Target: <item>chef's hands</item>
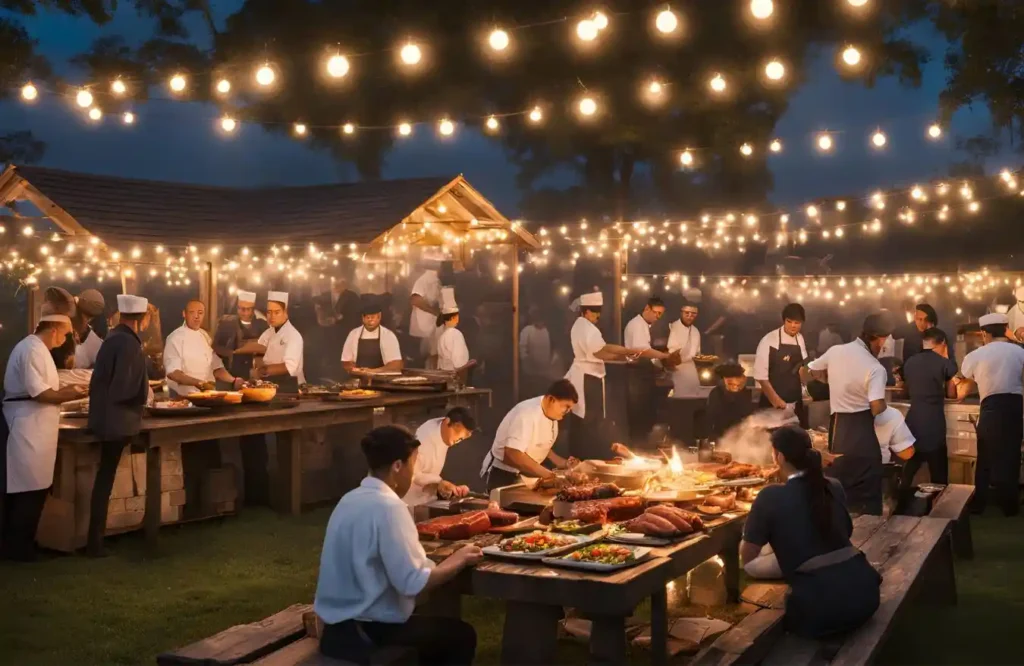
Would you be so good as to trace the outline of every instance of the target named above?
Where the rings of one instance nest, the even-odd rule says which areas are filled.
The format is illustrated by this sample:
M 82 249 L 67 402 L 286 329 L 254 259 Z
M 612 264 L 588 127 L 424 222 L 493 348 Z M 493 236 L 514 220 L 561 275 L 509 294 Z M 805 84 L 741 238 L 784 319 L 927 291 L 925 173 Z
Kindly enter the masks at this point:
M 82 398 L 88 396 L 89 392 L 89 388 L 88 385 L 81 385 L 75 384 L 67 386 L 64 390 L 68 396 L 67 400 L 73 400 Z
M 255 381 L 262 379 L 263 373 L 263 368 L 259 367 L 255 367 L 250 372 L 250 379 Z
M 246 381 L 241 378 L 236 377 L 233 381 L 233 386 L 236 391 L 242 388 Z
M 580 459 L 573 456 L 569 456 L 565 462 L 565 469 L 570 470 L 577 466 L 581 463 Z
M 453 564 L 457 569 L 461 569 L 470 566 L 476 565 L 483 557 L 483 552 L 480 547 L 473 545 L 468 545 L 461 548 L 451 555 L 449 559 L 453 560 Z
M 209 381 L 198 381 L 195 386 L 202 391 L 206 391 L 215 390 L 216 386 L 215 382 Z
M 784 409 L 788 406 L 785 400 L 776 394 L 772 396 L 769 396 L 769 400 L 773 407 L 777 409 Z
M 443 499 L 462 498 L 467 496 L 470 491 L 468 486 L 462 485 L 457 486 L 449 481 L 443 480 L 438 484 L 437 495 Z
M 611 446 L 611 450 L 614 455 L 623 459 L 627 459 L 635 457 L 632 451 L 624 445 L 620 443 L 613 443 Z

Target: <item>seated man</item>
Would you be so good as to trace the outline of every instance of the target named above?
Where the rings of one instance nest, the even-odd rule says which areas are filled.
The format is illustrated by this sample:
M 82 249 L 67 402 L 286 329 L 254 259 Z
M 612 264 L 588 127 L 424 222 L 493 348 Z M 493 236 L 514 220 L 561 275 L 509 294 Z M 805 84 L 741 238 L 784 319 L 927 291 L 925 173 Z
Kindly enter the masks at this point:
M 725 432 L 745 419 L 755 410 L 751 393 L 746 387 L 747 378 L 741 365 L 729 363 L 714 368 L 716 373 L 722 381 L 709 393 L 707 406 L 708 434 L 712 440 L 718 440 Z
M 449 449 L 472 436 L 476 426 L 476 422 L 470 410 L 464 407 L 454 407 L 444 417 L 427 420 L 417 429 L 416 436 L 420 444 L 414 469 L 411 487 L 402 499 L 409 506 L 417 506 L 441 498 L 465 497 L 470 491 L 466 485 L 457 485 L 443 479 L 441 475 Z
M 397 426 L 383 426 L 370 431 L 360 443 L 370 471 L 359 486 L 342 497 L 329 519 L 322 552 L 314 609 L 325 624 L 319 647 L 325 656 L 367 665 L 374 649 L 389 646 L 404 646 L 417 649 L 419 665 L 471 665 L 477 641 L 473 627 L 457 618 L 412 615 L 419 594 L 447 583 L 464 569 L 482 558 L 481 548 L 467 545 L 436 566 L 427 558 L 408 507 L 400 499 L 410 488 L 420 444 L 408 430 Z

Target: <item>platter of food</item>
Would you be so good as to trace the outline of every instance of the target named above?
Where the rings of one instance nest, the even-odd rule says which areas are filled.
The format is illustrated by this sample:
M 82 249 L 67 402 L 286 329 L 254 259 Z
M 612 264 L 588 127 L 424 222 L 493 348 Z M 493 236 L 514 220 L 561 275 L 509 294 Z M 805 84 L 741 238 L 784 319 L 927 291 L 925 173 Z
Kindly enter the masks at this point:
M 405 375 L 399 376 L 390 379 L 390 383 L 398 385 L 411 385 L 409 386 L 421 385 L 431 383 L 432 380 L 424 376 L 416 375 Z
M 646 547 L 624 545 L 609 543 L 598 543 L 580 548 L 560 557 L 549 556 L 542 559 L 544 564 L 598 572 L 610 572 L 636 565 L 650 555 L 651 549 Z
M 495 545 L 483 549 L 484 554 L 497 557 L 532 560 L 539 560 L 566 552 L 592 540 L 591 537 L 579 535 L 568 535 L 536 530 L 535 531 L 505 539 Z
M 383 395 L 380 391 L 365 389 L 345 389 L 327 398 L 330 400 L 340 400 L 344 401 L 355 400 L 367 400 L 377 398 Z
M 273 400 L 277 394 L 278 388 L 277 384 L 259 380 L 243 383 L 240 391 L 244 403 L 267 403 Z
M 582 535 L 591 534 L 602 529 L 602 525 L 598 523 L 587 523 L 577 520 L 566 520 L 564 521 L 554 521 L 548 526 L 549 531 L 565 534 L 574 535 Z
M 569 502 L 561 502 L 557 501 L 553 503 L 553 518 L 576 520 L 587 523 L 597 523 L 602 524 L 631 519 L 644 512 L 644 500 L 638 496 L 622 496 L 617 498 Z
M 623 494 L 623 490 L 613 483 L 600 483 L 598 484 L 568 485 L 561 488 L 556 495 L 556 500 L 566 502 L 572 502 L 592 500 L 609 499 L 621 496 Z
M 212 390 L 210 391 L 200 391 L 191 393 L 186 396 L 187 400 L 194 405 L 200 407 L 219 407 L 229 405 L 237 405 L 242 403 L 243 397 L 241 392 L 229 391 L 220 391 Z
M 692 360 L 696 363 L 708 363 L 706 364 L 716 363 L 719 361 L 719 357 L 717 355 L 707 354 L 695 354 Z
M 703 502 L 695 507 L 697 511 L 705 515 L 712 516 L 717 516 L 736 508 L 736 492 L 724 492 L 708 496 L 703 499 Z
M 705 526 L 700 516 L 692 512 L 668 505 L 656 505 L 647 508 L 640 516 L 616 525 L 607 539 L 614 541 L 625 543 L 650 545 L 654 546 L 663 545 L 689 537 L 704 530 Z
M 171 416 L 193 416 L 203 414 L 211 411 L 207 408 L 194 406 L 189 400 L 183 399 L 170 399 L 156 402 L 147 409 L 148 414 L 152 416 L 168 417 Z
M 326 385 L 302 384 L 299 388 L 299 393 L 300 398 L 314 398 L 325 397 L 335 395 L 338 391 L 337 387 L 328 386 Z

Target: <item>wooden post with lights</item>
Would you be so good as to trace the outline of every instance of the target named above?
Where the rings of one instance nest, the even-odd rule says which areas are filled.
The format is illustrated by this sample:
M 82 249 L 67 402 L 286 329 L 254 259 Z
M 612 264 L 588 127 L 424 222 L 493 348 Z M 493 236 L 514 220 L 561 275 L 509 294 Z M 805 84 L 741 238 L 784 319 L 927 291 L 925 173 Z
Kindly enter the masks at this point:
M 205 309 L 205 317 L 203 323 L 203 327 L 212 333 L 214 323 L 219 322 L 217 283 L 218 262 L 214 260 L 204 263 L 199 273 L 199 300 L 203 302 Z
M 623 344 L 623 331 L 622 318 L 623 300 L 622 277 L 626 270 L 628 258 L 628 252 L 624 250 L 620 246 L 620 249 L 613 253 L 613 263 L 614 267 L 613 276 L 613 302 L 614 300 L 613 320 L 615 331 L 613 339 L 617 344 Z
M 519 243 L 518 236 L 513 236 L 513 240 L 510 246 L 512 254 L 512 329 L 513 371 L 513 402 L 518 404 L 519 398 L 520 369 L 519 348 L 520 314 L 519 310 L 520 290 L 519 267 L 518 247 Z

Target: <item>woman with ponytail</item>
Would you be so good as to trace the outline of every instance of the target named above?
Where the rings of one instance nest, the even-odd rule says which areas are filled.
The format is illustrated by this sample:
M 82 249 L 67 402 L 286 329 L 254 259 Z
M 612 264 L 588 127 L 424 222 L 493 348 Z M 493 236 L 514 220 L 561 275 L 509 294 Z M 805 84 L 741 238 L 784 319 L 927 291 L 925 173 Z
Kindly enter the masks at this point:
M 845 506 L 845 494 L 839 482 L 823 476 L 821 455 L 811 447 L 810 437 L 802 428 L 787 426 L 772 432 L 773 459 L 787 479 L 785 484 L 766 487 L 755 499 L 746 523 L 740 550 L 742 561 L 748 566 L 769 557 L 776 557 L 779 571 L 791 588 L 786 604 L 786 626 L 789 631 L 808 638 L 819 638 L 852 630 L 864 623 L 878 609 L 880 577 L 861 552 L 851 545 L 852 520 Z M 762 556 L 762 548 L 769 544 L 774 555 Z

